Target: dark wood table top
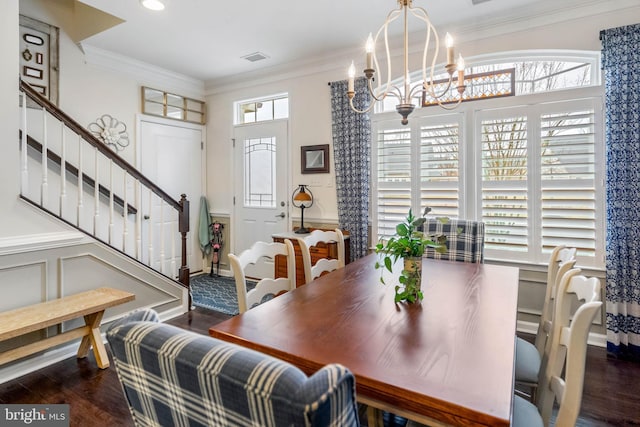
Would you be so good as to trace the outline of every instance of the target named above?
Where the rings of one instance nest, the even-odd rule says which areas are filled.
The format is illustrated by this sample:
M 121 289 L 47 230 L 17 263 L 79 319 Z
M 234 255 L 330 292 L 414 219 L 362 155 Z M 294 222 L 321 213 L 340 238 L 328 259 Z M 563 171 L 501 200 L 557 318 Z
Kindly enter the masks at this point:
M 432 419 L 451 424 L 509 426 L 513 395 L 513 370 L 519 272 L 514 267 L 429 260 L 423 260 L 423 285 L 424 299 L 421 305 L 394 304 L 395 275 L 385 273 L 386 286 L 379 283 L 380 271 L 374 269 L 376 255 L 369 255 L 301 287 L 210 328 L 211 336 L 270 354 L 295 365 L 309 375 L 329 363 L 341 363 L 355 374 L 358 399 L 363 402 L 419 421 Z M 401 270 L 400 261 L 394 267 Z

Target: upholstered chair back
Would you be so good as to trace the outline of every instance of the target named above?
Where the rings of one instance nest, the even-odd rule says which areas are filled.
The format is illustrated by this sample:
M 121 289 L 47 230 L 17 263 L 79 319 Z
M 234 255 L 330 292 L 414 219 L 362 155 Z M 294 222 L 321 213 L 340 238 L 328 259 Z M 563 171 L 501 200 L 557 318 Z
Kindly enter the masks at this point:
M 163 426 L 194 425 L 223 427 L 228 426 L 331 426 L 358 426 L 354 376 L 344 367 L 337 364 L 327 365 L 309 377 L 293 365 L 259 352 L 209 337 L 157 322 L 157 315 L 151 310 L 142 310 L 131 314 L 110 327 L 107 334 L 116 369 L 136 426 Z
M 459 219 L 453 219 L 443 222 L 436 218 L 427 218 L 424 227 L 424 233 L 430 236 L 444 235 L 446 238 L 447 251 L 443 253 L 437 252 L 432 248 L 427 248 L 424 257 L 462 262 L 483 263 L 484 241 L 484 223 L 482 222 Z

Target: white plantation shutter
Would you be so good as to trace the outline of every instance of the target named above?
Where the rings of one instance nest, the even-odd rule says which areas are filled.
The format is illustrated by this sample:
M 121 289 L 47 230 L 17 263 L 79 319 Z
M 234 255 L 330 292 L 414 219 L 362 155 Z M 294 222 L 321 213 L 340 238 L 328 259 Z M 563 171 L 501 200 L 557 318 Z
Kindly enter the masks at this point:
M 456 122 L 421 126 L 420 132 L 420 207 L 428 206 L 432 208 L 431 214 L 440 216 L 459 217 L 459 155 L 460 123 Z
M 481 157 L 482 169 L 481 192 L 482 201 L 481 208 L 482 221 L 485 222 L 485 248 L 489 254 L 494 250 L 526 253 L 529 249 L 529 241 L 528 164 L 528 142 L 526 115 L 516 115 L 505 118 L 488 119 L 481 121 Z
M 378 239 L 392 236 L 395 232 L 395 228 L 406 216 L 411 206 L 411 134 L 409 127 L 379 130 L 377 136 L 377 201 L 376 205 L 377 213 L 377 231 Z
M 604 189 L 602 183 L 604 158 L 602 138 L 603 117 L 600 98 L 586 98 L 516 105 L 505 108 L 469 110 L 465 113 L 412 117 L 408 126 L 401 126 L 398 120 L 377 122 L 376 126 L 374 186 L 374 227 L 379 238 L 393 235 L 397 224 L 403 220 L 410 207 L 417 216 L 425 206 L 430 206 L 434 215 L 484 221 L 485 225 L 485 259 L 526 262 L 535 264 L 546 263 L 551 249 L 560 244 L 578 248 L 578 265 L 600 268 L 604 261 Z M 471 135 L 462 137 L 463 130 Z
M 596 228 L 595 123 L 594 108 L 589 109 L 567 110 L 555 113 L 543 114 L 540 121 L 541 139 L 541 162 L 542 216 L 541 220 L 542 230 L 542 250 L 549 253 L 555 246 L 562 244 L 578 248 L 578 256 L 596 257 Z

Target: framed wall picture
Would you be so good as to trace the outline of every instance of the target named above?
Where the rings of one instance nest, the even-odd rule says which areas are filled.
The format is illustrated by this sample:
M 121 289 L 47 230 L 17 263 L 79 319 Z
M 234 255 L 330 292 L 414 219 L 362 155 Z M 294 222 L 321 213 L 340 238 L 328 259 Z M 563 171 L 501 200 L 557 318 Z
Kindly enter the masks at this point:
M 301 170 L 302 174 L 319 173 L 329 173 L 329 145 L 327 144 L 322 145 L 302 146 L 301 149 Z

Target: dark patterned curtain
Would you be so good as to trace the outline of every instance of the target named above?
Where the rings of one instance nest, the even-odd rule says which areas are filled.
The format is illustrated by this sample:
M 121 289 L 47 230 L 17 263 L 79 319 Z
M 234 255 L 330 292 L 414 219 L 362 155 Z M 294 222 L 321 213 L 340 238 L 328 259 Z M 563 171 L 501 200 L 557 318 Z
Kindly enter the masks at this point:
M 368 232 L 370 172 L 371 121 L 368 113 L 361 114 L 355 112 L 350 108 L 347 93 L 347 81 L 331 82 L 332 126 L 338 208 L 339 223 L 340 227 L 349 231 L 350 235 L 350 254 L 352 261 L 365 256 L 368 252 L 369 241 Z M 369 97 L 366 87 L 366 78 L 360 78 L 355 81 L 356 96 L 354 98 L 354 106 L 361 110 L 369 105 Z
M 606 311 L 607 347 L 610 354 L 640 361 L 640 50 L 640 24 L 606 30 L 601 33 L 605 87 L 606 120 L 605 127 L 607 167 L 606 178 L 607 214 L 606 277 Z

